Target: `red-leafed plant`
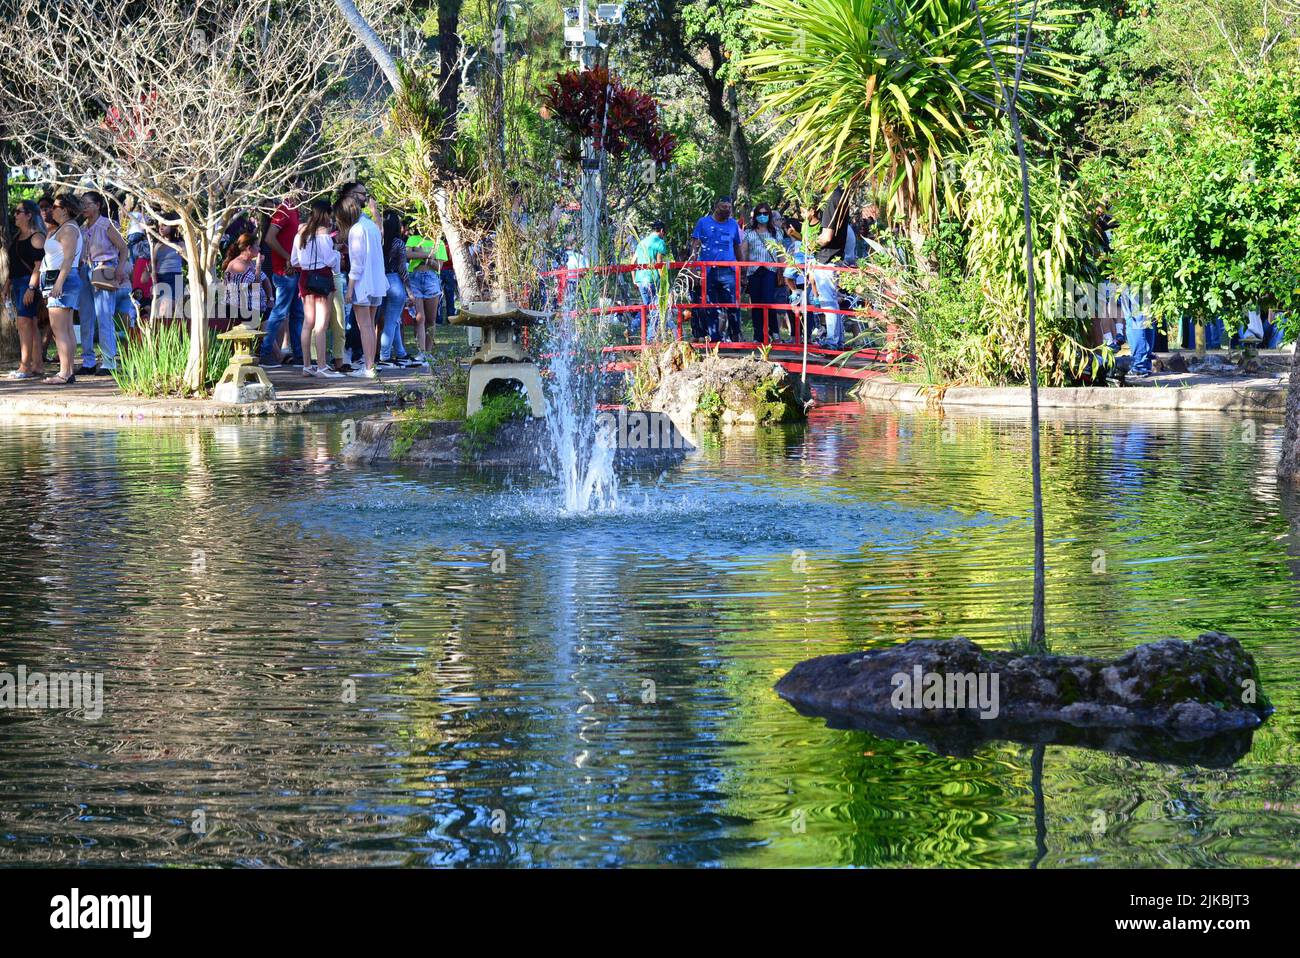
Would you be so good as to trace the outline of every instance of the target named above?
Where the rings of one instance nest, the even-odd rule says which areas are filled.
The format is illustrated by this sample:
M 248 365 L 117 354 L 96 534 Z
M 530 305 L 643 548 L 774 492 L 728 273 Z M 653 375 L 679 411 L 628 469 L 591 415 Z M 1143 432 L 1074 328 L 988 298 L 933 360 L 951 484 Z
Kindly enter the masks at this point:
M 632 146 L 641 147 L 656 164 L 668 164 L 676 144 L 676 138 L 664 130 L 659 114 L 658 105 L 653 97 L 625 85 L 604 67 L 560 72 L 543 95 L 543 103 L 557 122 L 576 135 L 593 137 L 597 150 L 603 150 L 612 156 L 622 156 Z

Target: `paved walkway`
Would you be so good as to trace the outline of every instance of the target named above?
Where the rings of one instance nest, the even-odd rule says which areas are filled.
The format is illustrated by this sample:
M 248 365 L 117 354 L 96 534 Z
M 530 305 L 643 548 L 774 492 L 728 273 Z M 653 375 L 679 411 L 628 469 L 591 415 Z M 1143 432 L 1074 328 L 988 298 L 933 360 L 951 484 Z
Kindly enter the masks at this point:
M 1284 415 L 1291 354 L 1272 351 L 1261 355 L 1261 369 L 1257 375 L 1245 376 L 1163 372 L 1144 379 L 1129 379 L 1126 386 L 1076 387 L 1044 387 L 1039 389 L 1039 408 L 1190 411 Z M 947 407 L 1029 408 L 1029 388 L 954 386 L 943 388 L 894 381 L 882 376 L 865 381 L 853 391 L 858 400 L 941 405 Z
M 326 379 L 304 377 L 298 367 L 283 367 L 267 371 L 276 389 L 276 400 L 246 404 L 220 403 L 210 399 L 152 399 L 122 396 L 111 376 L 78 377 L 70 386 L 46 386 L 38 380 L 0 380 L 0 416 L 34 416 L 85 417 L 143 420 L 152 419 L 208 419 L 340 413 L 389 407 L 400 403 L 404 394 L 420 389 L 428 374 L 422 370 L 381 370 L 377 381 L 348 378 Z

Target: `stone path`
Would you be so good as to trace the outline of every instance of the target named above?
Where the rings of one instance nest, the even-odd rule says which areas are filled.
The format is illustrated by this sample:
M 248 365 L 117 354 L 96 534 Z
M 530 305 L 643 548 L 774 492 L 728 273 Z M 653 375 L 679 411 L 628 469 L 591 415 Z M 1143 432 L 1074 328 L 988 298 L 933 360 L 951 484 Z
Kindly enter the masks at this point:
M 402 395 L 420 388 L 427 375 L 423 370 L 381 370 L 379 380 L 305 378 L 299 367 L 283 367 L 267 371 L 276 389 L 276 400 L 247 404 L 218 403 L 210 399 L 151 399 L 123 396 L 110 376 L 79 377 L 69 386 L 46 386 L 38 380 L 19 381 L 0 378 L 0 416 L 32 416 L 87 417 L 144 420 L 151 419 L 207 419 L 339 413 L 388 407 L 398 404 Z

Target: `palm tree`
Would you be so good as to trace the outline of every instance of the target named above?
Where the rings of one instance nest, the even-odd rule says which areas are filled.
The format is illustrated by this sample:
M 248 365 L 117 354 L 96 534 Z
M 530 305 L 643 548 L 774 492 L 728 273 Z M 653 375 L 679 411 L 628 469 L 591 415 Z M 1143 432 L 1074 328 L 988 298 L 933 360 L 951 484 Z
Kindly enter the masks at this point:
M 760 111 L 776 121 L 768 133 L 773 142 L 770 172 L 797 167 L 813 171 L 821 182 L 873 183 L 884 194 L 892 221 L 905 227 L 917 254 L 942 205 L 956 205 L 945 164 L 964 150 L 979 114 L 993 113 L 985 104 L 1002 101 L 996 73 L 1016 71 L 1015 26 L 1029 17 L 1030 0 L 991 0 L 981 5 L 984 31 L 968 0 L 759 0 L 752 24 L 756 49 L 743 60 L 759 91 Z M 1022 93 L 1052 93 L 1069 77 L 1059 54 L 1036 43 L 1023 64 Z M 1053 9 L 1057 0 L 1039 0 L 1036 27 L 1040 34 L 1064 24 L 1063 15 Z
M 392 89 L 397 92 L 401 87 L 401 79 L 396 61 L 389 50 L 351 0 L 334 0 L 341 15 L 352 31 L 367 49 Z

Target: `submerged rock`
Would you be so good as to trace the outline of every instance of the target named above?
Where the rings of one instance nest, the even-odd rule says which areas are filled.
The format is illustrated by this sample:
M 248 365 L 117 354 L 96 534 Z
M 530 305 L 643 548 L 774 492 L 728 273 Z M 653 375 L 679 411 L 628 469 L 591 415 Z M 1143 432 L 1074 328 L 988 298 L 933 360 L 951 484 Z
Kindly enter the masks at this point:
M 1193 761 L 1215 765 L 1234 760 L 1249 747 L 1251 733 L 1271 711 L 1252 658 L 1231 636 L 1209 632 L 1190 643 L 1172 638 L 1138 646 L 1118 659 L 988 652 L 966 639 L 914 641 L 880 650 L 823 656 L 800 662 L 777 683 L 776 691 L 804 714 L 826 717 L 834 726 L 862 728 L 884 737 L 917 739 L 939 751 L 965 754 L 987 739 L 1083 745 L 1155 760 Z
M 544 451 L 551 440 L 543 419 L 524 419 L 504 423 L 487 446 L 473 453 L 466 450 L 464 421 L 423 421 L 413 439 L 404 429 L 401 417 L 383 414 L 359 422 L 355 439 L 344 447 L 339 455 L 344 461 L 360 463 L 396 462 L 420 465 L 455 464 L 543 469 L 547 462 Z M 662 468 L 678 463 L 693 447 L 663 414 L 620 411 L 608 413 L 598 424 L 601 438 L 616 446 L 615 464 L 619 469 Z
M 682 431 L 690 432 L 700 417 L 722 425 L 767 425 L 796 421 L 804 418 L 804 404 L 795 381 L 780 364 L 750 356 L 738 357 L 717 355 L 707 350 L 700 354 L 683 342 L 647 349 L 634 371 L 633 389 L 639 404 L 650 410 L 666 413 Z

